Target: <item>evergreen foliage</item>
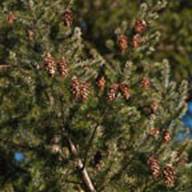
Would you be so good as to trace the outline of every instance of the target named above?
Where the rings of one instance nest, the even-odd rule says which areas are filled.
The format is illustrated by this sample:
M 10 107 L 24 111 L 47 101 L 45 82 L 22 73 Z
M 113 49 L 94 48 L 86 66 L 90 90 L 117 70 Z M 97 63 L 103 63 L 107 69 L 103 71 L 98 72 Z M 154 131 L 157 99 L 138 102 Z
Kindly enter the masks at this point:
M 191 33 L 192 29 L 191 23 L 192 11 L 192 2 L 188 0 L 169 0 L 166 9 L 163 10 L 163 14 L 159 18 L 156 27 L 161 33 L 161 37 L 156 48 L 156 52 L 153 56 L 155 60 L 160 60 L 166 58 L 168 58 L 170 62 L 172 70 L 171 71 L 177 80 L 185 79 L 191 77 L 192 73 L 191 57 L 192 47 L 191 45 L 192 43 Z M 93 42 L 100 50 L 104 55 L 107 55 L 108 51 L 107 47 L 104 40 L 105 40 L 114 35 L 114 29 L 119 26 L 121 22 L 125 20 L 129 23 L 132 22 L 132 18 L 136 16 L 139 8 L 139 6 L 142 2 L 146 2 L 150 3 L 152 2 L 156 3 L 156 0 L 146 0 L 148 1 L 140 0 L 97 0 L 93 1 L 85 0 L 80 0 L 78 5 L 82 8 L 77 12 L 79 20 L 78 23 L 82 28 L 86 32 L 84 37 L 88 39 Z M 158 12 L 161 13 L 162 11 Z
M 108 37 L 107 44 L 108 50 L 106 55 L 89 38 L 83 39 L 84 31 L 76 26 L 75 12 L 80 12 L 77 2 L 62 0 L 1 0 L 0 5 L 0 77 L 0 166 L 0 181 L 1 191 L 12 192 L 24 191 L 29 192 L 56 192 L 65 191 L 69 192 L 82 191 L 94 192 L 99 191 L 109 192 L 138 191 L 154 192 L 159 191 L 186 192 L 191 189 L 192 164 L 191 147 L 191 140 L 181 143 L 176 140 L 177 133 L 184 130 L 180 119 L 186 111 L 187 81 L 182 81 L 179 85 L 170 78 L 170 68 L 167 60 L 155 61 L 153 55 L 159 39 L 159 33 L 156 27 L 156 19 L 167 3 L 163 0 L 155 3 L 151 2 L 140 4 L 137 14 L 129 18 L 131 22 L 124 22 L 115 29 L 114 35 Z M 13 156 L 17 150 L 25 155 L 23 161 L 16 161 Z

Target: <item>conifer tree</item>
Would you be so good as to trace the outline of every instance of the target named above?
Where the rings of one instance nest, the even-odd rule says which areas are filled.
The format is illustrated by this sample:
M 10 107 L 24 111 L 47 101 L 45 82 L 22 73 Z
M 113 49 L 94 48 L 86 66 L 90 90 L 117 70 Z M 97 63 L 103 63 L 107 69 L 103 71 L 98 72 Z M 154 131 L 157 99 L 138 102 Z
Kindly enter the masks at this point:
M 158 53 L 153 55 L 155 60 L 161 60 L 164 58 L 168 58 L 171 66 L 174 70 L 171 71 L 177 80 L 185 79 L 191 77 L 192 73 L 191 61 L 192 43 L 191 33 L 192 29 L 190 24 L 192 15 L 192 2 L 187 0 L 169 0 L 166 9 L 163 10 L 163 14 L 159 17 L 158 22 L 156 26 L 161 33 L 161 38 L 156 49 Z M 103 40 L 113 36 L 114 30 L 120 23 L 120 22 L 126 18 L 126 21 L 131 22 L 132 18 L 136 16 L 141 2 L 145 2 L 145 0 L 120 0 L 98 0 L 94 1 L 84 0 L 79 0 L 77 4 L 81 7 L 80 11 L 77 11 L 78 17 L 78 22 L 86 34 L 84 37 L 94 42 L 95 45 L 101 50 L 103 54 L 107 54 L 108 50 Z M 147 0 L 147 3 L 156 2 L 156 0 Z M 98 19 L 91 19 L 96 18 Z
M 76 26 L 76 20 L 75 13 L 78 8 L 76 2 L 64 0 L 17 0 L 2 0 L 0 4 L 0 31 L 1 35 L 0 58 L 1 62 L 0 69 L 0 148 L 0 181 L 1 191 L 15 192 L 20 191 L 33 192 L 31 191 L 42 192 L 46 191 L 55 192 L 65 191 L 69 192 L 84 191 L 88 192 L 109 191 L 119 192 L 128 191 L 132 192 L 143 191 L 151 192 L 156 191 L 188 192 L 191 188 L 191 178 L 192 172 L 190 150 L 190 141 L 178 142 L 176 138 L 178 132 L 184 130 L 180 119 L 186 111 L 187 82 L 177 83 L 171 79 L 168 60 L 158 61 L 152 60 L 156 45 L 159 40 L 159 33 L 156 29 L 156 19 L 159 13 L 167 3 L 163 0 L 153 3 L 142 3 L 137 14 L 130 23 L 124 22 L 116 29 L 113 37 L 107 41 L 110 52 L 108 56 L 104 57 L 94 44 L 82 37 L 82 30 Z M 13 157 L 17 150 L 25 154 L 22 162 L 15 161 Z

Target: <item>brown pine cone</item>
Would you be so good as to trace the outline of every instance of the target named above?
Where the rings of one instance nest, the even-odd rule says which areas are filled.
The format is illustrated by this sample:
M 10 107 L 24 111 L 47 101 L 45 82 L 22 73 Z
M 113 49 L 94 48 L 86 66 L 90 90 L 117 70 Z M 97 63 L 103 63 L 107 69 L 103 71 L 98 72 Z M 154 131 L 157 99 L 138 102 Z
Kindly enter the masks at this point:
M 50 53 L 47 53 L 44 58 L 44 67 L 52 77 L 53 77 L 56 72 L 56 64 L 55 60 Z
M 157 137 L 155 136 L 159 136 L 160 132 L 161 131 L 157 128 L 151 128 L 149 131 L 149 135 L 152 136 Z
M 121 52 L 125 52 L 128 48 L 128 39 L 126 35 L 120 34 L 122 35 L 119 35 L 117 42 Z
M 57 153 L 61 152 L 60 140 L 61 140 L 60 136 L 59 135 L 55 135 L 55 137 L 54 135 L 52 139 L 51 139 L 49 147 L 51 152 L 53 153 Z
M 115 100 L 117 96 L 119 89 L 119 84 L 113 84 L 110 88 L 108 94 L 108 100 L 111 101 Z
M 136 33 L 142 33 L 146 30 L 147 26 L 147 23 L 143 20 L 137 19 L 135 23 L 135 24 L 134 28 Z
M 127 100 L 129 99 L 131 95 L 130 96 L 129 86 L 127 84 L 123 83 L 121 84 L 120 84 L 119 88 L 124 98 Z
M 57 154 L 55 153 L 60 153 L 61 152 L 61 148 L 60 145 L 56 144 L 53 144 L 50 146 L 50 150 L 51 152 Z
M 58 66 L 58 70 L 60 74 L 62 77 L 66 77 L 68 73 L 68 71 L 67 62 L 65 58 L 63 57 L 60 61 L 59 60 L 57 64 Z
M 74 95 L 75 99 L 79 99 L 80 95 L 80 82 L 79 81 L 75 76 L 72 80 L 71 86 L 73 97 Z
M 12 25 L 16 19 L 16 15 L 12 12 L 10 12 L 7 16 L 7 20 L 8 24 Z
M 63 18 L 62 18 L 64 22 L 64 23 L 67 27 L 71 27 L 73 22 L 73 13 L 70 9 L 66 9 L 64 13 L 63 14 Z
M 158 179 L 159 178 L 161 174 L 161 170 L 159 161 L 155 155 L 151 155 L 148 160 L 147 163 L 151 172 L 152 175 L 154 179 Z
M 159 102 L 157 100 L 153 100 L 151 104 L 151 108 L 153 113 L 156 113 L 157 109 L 158 111 L 159 106 Z
M 176 178 L 176 174 L 175 170 L 172 165 L 167 164 L 164 168 L 163 171 L 164 182 L 167 187 L 173 187 L 175 184 Z
M 106 81 L 104 76 L 102 76 L 98 78 L 96 82 L 97 86 L 101 92 L 103 91 L 105 87 Z
M 145 89 L 148 89 L 151 85 L 150 79 L 146 77 L 144 77 L 141 82 L 141 86 Z
M 169 130 L 168 132 L 167 130 L 163 132 L 163 143 L 168 143 L 172 138 L 171 137 L 171 133 L 170 135 Z
M 32 30 L 28 30 L 27 33 L 29 40 L 32 41 L 34 37 L 34 32 Z
M 89 96 L 89 91 L 90 93 L 89 88 L 89 84 L 85 82 L 83 83 L 81 83 L 80 88 L 80 98 L 82 101 L 86 101 L 87 100 Z
M 142 38 L 140 34 L 137 34 L 133 36 L 132 43 L 133 48 L 135 48 L 135 49 L 140 47 L 142 42 Z

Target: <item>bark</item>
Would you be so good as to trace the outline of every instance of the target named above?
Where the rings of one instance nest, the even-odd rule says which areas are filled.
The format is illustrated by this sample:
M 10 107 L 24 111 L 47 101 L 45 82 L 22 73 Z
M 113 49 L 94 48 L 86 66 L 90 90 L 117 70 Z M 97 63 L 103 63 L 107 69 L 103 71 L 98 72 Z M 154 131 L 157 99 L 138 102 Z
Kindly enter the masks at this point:
M 96 192 L 96 190 L 86 169 L 86 167 L 84 167 L 82 160 L 79 158 L 77 149 L 76 147 L 70 138 L 68 136 L 68 141 L 70 150 L 73 156 L 77 162 L 77 167 L 80 172 L 80 173 L 84 187 L 87 192 Z

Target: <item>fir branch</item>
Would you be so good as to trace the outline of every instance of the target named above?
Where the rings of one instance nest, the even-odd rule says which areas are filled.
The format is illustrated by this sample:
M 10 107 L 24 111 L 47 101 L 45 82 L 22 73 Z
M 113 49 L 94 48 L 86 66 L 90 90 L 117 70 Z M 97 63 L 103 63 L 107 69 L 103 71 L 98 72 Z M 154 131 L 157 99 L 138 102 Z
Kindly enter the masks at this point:
M 83 169 L 86 167 L 88 156 L 89 153 L 94 139 L 97 131 L 98 125 L 98 123 L 94 128 L 93 132 L 88 143 L 86 150 L 85 157 L 83 163 Z
M 65 181 L 73 184 L 82 185 L 82 183 L 75 181 L 66 179 Z
M 75 0 L 69 0 L 67 4 L 66 9 L 70 8 L 72 5 L 74 1 Z
M 62 103 L 62 99 L 60 97 L 61 105 L 61 111 L 63 119 L 63 130 L 64 134 L 63 135 L 66 139 L 68 143 L 68 147 L 71 153 L 74 158 L 74 159 L 77 163 L 77 166 L 78 170 L 80 173 L 83 184 L 83 186 L 87 192 L 96 192 L 96 190 L 90 177 L 85 166 L 85 165 L 79 156 L 78 151 L 69 134 L 70 128 L 69 129 L 69 124 L 74 116 L 74 109 L 72 110 L 71 108 L 68 121 L 65 122 L 64 119 L 64 108 Z

